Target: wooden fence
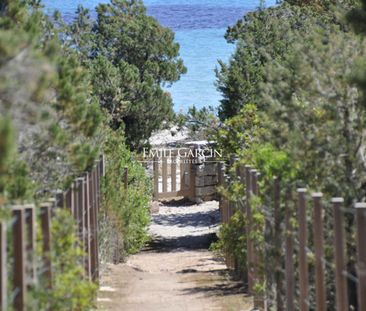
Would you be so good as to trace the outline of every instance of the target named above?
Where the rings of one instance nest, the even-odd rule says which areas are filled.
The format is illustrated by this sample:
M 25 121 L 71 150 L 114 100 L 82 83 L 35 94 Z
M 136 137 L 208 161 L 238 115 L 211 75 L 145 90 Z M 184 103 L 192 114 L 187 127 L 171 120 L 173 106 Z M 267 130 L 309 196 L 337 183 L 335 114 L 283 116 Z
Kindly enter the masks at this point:
M 179 149 L 166 149 L 159 159 L 157 156 L 153 158 L 154 186 L 154 197 L 156 200 L 161 199 L 166 199 L 178 197 L 194 197 L 195 183 L 195 174 L 192 163 L 192 158 L 189 153 L 190 149 L 186 148 L 181 148 Z
M 298 310 L 302 311 L 315 310 L 319 311 L 332 310 L 346 311 L 351 310 L 366 311 L 366 203 L 358 203 L 352 208 L 345 208 L 343 198 L 334 198 L 329 202 L 325 202 L 321 193 L 312 193 L 310 199 L 306 189 L 297 189 L 293 198 L 291 188 L 284 188 L 279 179 L 275 177 L 270 188 L 272 192 L 269 209 L 260 211 L 265 215 L 264 243 L 259 244 L 253 234 L 253 196 L 262 196 L 259 187 L 260 172 L 248 166 L 237 166 L 236 173 L 230 177 L 244 184 L 245 190 L 245 197 L 241 200 L 241 204 L 230 203 L 224 196 L 220 200 L 220 210 L 222 222 L 228 223 L 232 215 L 238 210 L 245 214 L 246 225 L 243 229 L 247 237 L 246 243 L 247 263 L 246 267 L 237 267 L 237 263 L 231 254 L 227 254 L 227 264 L 230 268 L 244 270 L 244 277 L 248 284 L 248 292 L 254 296 L 255 308 L 261 310 L 285 310 L 289 311 Z M 356 249 L 347 252 L 345 224 L 346 212 L 355 222 L 355 232 L 354 241 L 348 244 L 356 245 Z M 220 163 L 219 169 L 220 183 L 223 187 L 227 187 L 231 179 L 226 174 L 227 170 L 224 163 Z M 329 274 L 335 284 L 335 291 L 333 299 L 335 305 L 329 305 L 329 291 L 327 291 L 327 275 L 329 280 Z M 356 271 L 351 272 L 348 264 L 351 260 L 355 260 Z M 329 256 L 325 255 L 326 247 L 332 251 L 333 261 L 329 262 Z M 331 224 L 330 229 L 331 233 L 325 230 L 325 212 L 327 216 L 327 222 Z M 264 284 L 264 290 L 259 291 L 255 284 Z M 325 243 L 325 233 L 331 236 L 330 242 Z M 356 297 L 357 302 L 351 305 L 351 296 Z M 230 163 L 234 164 L 235 158 Z
M 52 235 L 51 221 L 56 208 L 68 209 L 75 219 L 77 225 L 76 233 L 80 240 L 79 244 L 84 250 L 85 278 L 96 282 L 99 278 L 98 235 L 98 213 L 100 205 L 101 191 L 101 177 L 105 174 L 104 156 L 95 162 L 95 166 L 90 172 L 86 172 L 82 177 L 75 179 L 70 188 L 65 191 L 57 192 L 55 197 L 37 206 L 33 205 L 11 206 L 12 218 L 7 222 L 0 222 L 0 302 L 1 310 L 7 310 L 12 307 L 16 311 L 26 310 L 27 289 L 37 282 L 37 278 L 45 280 L 47 286 L 51 288 L 53 283 L 52 273 L 51 246 Z M 36 235 L 39 229 L 42 237 L 42 267 L 37 267 L 35 253 L 36 249 Z M 12 259 L 7 256 L 8 233 L 10 233 L 12 242 Z M 7 296 L 10 289 L 13 295 L 12 301 L 8 301 Z M 8 274 L 12 275 L 12 279 L 8 280 Z M 7 271 L 10 266 L 13 271 Z M 11 283 L 12 289 L 8 288 Z

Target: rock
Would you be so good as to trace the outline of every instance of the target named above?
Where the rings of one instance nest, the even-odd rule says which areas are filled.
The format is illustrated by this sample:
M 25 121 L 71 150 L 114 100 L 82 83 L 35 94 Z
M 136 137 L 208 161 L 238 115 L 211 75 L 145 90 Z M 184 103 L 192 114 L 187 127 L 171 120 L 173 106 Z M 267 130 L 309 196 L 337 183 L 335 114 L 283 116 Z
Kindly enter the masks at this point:
M 195 182 L 195 186 L 198 187 L 212 186 L 216 186 L 218 183 L 218 176 L 216 175 L 212 175 L 214 176 L 196 176 Z
M 203 197 L 211 195 L 215 195 L 217 191 L 216 192 L 216 187 L 212 186 L 207 186 L 209 187 L 197 187 L 196 190 L 196 196 L 199 197 Z
M 150 212 L 153 214 L 158 214 L 159 212 L 160 203 L 157 201 L 153 201 L 152 203 L 151 201 L 150 208 Z

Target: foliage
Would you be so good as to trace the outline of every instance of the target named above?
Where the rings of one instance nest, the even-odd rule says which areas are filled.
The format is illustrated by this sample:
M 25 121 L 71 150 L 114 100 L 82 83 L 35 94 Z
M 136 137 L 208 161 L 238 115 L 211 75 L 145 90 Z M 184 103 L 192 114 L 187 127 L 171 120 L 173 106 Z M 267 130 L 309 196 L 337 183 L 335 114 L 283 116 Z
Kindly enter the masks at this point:
M 222 120 L 235 116 L 248 103 L 257 103 L 256 100 L 260 83 L 264 80 L 266 62 L 280 58 L 286 53 L 289 45 L 288 31 L 296 27 L 300 29 L 305 29 L 309 26 L 308 21 L 305 17 L 306 13 L 299 9 L 294 8 L 284 3 L 278 7 L 261 10 L 248 14 L 233 27 L 228 29 L 226 36 L 229 43 L 233 43 L 237 42 L 235 51 L 230 60 L 229 65 L 219 61 L 220 68 L 217 72 L 217 83 L 219 91 L 223 94 L 223 98 L 218 112 Z
M 272 133 L 271 139 L 277 147 L 287 151 L 293 161 L 299 164 L 299 180 L 310 187 L 321 189 L 324 193 L 335 196 L 344 196 L 348 206 L 353 200 L 364 198 L 364 177 L 362 173 L 365 163 L 363 158 L 364 140 L 364 134 L 362 128 L 365 121 L 366 112 L 357 91 L 348 81 L 353 69 L 353 62 L 366 52 L 364 46 L 350 33 L 340 31 L 338 26 L 331 26 L 326 30 L 315 27 L 307 41 L 311 50 L 304 48 L 304 44 L 300 43 L 294 45 L 293 52 L 288 54 L 282 63 L 273 65 L 268 67 L 268 82 L 263 85 L 263 99 L 269 104 L 267 115 L 273 120 L 277 120 L 268 125 Z
M 65 189 L 74 178 L 94 166 L 94 160 L 104 147 L 111 166 L 107 166 L 109 175 L 105 184 L 105 213 L 114 218 L 118 226 L 112 227 L 111 236 L 121 235 L 124 241 L 123 253 L 137 251 L 147 239 L 146 226 L 148 222 L 149 180 L 145 177 L 143 168 L 137 164 L 124 142 L 123 132 L 104 131 L 101 122 L 107 123 L 110 118 L 103 118 L 99 103 L 101 95 L 97 89 L 92 86 L 94 82 L 103 86 L 101 76 L 94 74 L 99 70 L 105 70 L 97 61 L 109 61 L 104 54 L 97 58 L 81 57 L 82 51 L 78 49 L 76 43 L 67 45 L 61 40 L 65 35 L 59 25 L 52 22 L 44 14 L 38 1 L 13 1 L 0 1 L 0 114 L 0 205 L 34 202 L 47 198 L 54 189 Z M 96 285 L 84 279 L 83 250 L 79 247 L 72 216 L 65 211 L 57 210 L 52 222 L 52 240 L 53 288 L 49 289 L 43 279 L 31 290 L 32 298 L 26 306 L 27 310 L 89 310 L 93 306 L 96 293 Z M 136 92 L 147 93 L 147 86 L 154 85 L 154 92 L 149 89 L 149 100 L 161 91 L 159 83 L 147 78 L 139 90 L 128 84 L 127 74 L 119 81 Z M 122 190 L 123 169 L 126 164 L 130 170 L 130 188 L 128 194 Z M 39 266 L 41 263 L 41 240 L 37 241 Z M 169 72 L 163 77 L 173 79 L 174 74 Z M 166 36 L 172 40 L 172 33 L 162 31 Z M 113 64 L 117 69 L 127 63 Z M 167 65 L 166 70 L 174 70 Z M 118 79 L 121 72 L 117 70 Z M 107 91 L 100 89 L 104 95 Z M 155 30 L 159 28 L 155 22 Z M 162 66 L 166 65 L 162 60 Z
M 227 32 L 227 41 L 237 43 L 237 48 L 228 64 L 221 64 L 221 69 L 218 73 L 218 86 L 224 96 L 220 109 L 220 117 L 224 122 L 217 138 L 225 152 L 239 154 L 241 164 L 249 164 L 258 169 L 261 174 L 260 188 L 261 200 L 255 213 L 254 221 L 258 221 L 253 238 L 267 236 L 268 232 L 263 227 L 261 217 L 273 214 L 273 176 L 280 177 L 282 187 L 304 187 L 323 192 L 326 198 L 333 196 L 345 197 L 345 207 L 351 207 L 353 202 L 362 200 L 366 197 L 364 172 L 365 166 L 365 97 L 360 97 L 360 91 L 364 92 L 365 78 L 364 62 L 365 52 L 364 39 L 352 33 L 344 18 L 344 12 L 354 5 L 353 1 L 334 2 L 326 1 L 295 2 L 283 3 L 273 8 L 260 10 L 245 17 Z M 270 261 L 277 262 L 278 253 L 258 240 L 258 248 Z M 332 238 L 330 229 L 325 231 L 328 253 L 328 258 L 332 258 L 331 246 Z M 347 233 L 351 238 L 353 217 L 347 215 Z M 362 34 L 361 18 L 353 20 L 355 31 Z M 347 18 L 363 15 L 362 8 L 352 9 Z M 254 116 L 243 112 L 246 106 L 251 107 L 253 102 L 256 108 Z M 334 284 L 331 280 L 327 285 L 328 292 L 334 292 Z M 328 212 L 325 222 L 326 228 L 331 228 L 329 221 L 332 217 Z M 232 186 L 228 191 L 229 195 L 235 190 Z M 282 216 L 284 206 L 280 206 Z M 309 210 L 308 217 L 313 216 Z
M 236 258 L 239 267 L 245 267 L 247 260 L 247 236 L 242 233 L 244 229 L 246 224 L 245 219 L 243 215 L 239 210 L 230 219 L 229 223 L 221 225 L 218 237 L 218 241 L 211 244 L 210 249 L 216 252 L 221 256 L 226 256 L 224 255 L 230 254 Z
M 317 2 L 310 2 L 303 6 L 292 5 L 285 2 L 272 8 L 262 9 L 246 15 L 233 26 L 228 28 L 226 38 L 229 43 L 236 43 L 236 49 L 228 64 L 221 61 L 219 63 L 220 67 L 217 71 L 217 82 L 218 90 L 224 95 L 218 112 L 222 120 L 235 116 L 243 106 L 249 103 L 255 103 L 261 111 L 263 104 L 257 100 L 261 96 L 260 84 L 266 81 L 266 65 L 276 61 L 280 62 L 291 50 L 292 43 L 307 36 L 309 32 L 314 26 L 341 23 L 333 8 L 331 3 L 325 4 L 325 0 Z M 339 2 L 339 5 L 345 8 L 349 7 L 352 1 Z
M 58 209 L 52 220 L 51 229 L 52 227 L 52 241 L 51 246 L 52 252 L 50 256 L 52 261 L 53 277 L 52 289 L 47 288 L 48 281 L 42 280 L 31 290 L 31 300 L 26 310 L 86 310 L 90 310 L 95 300 L 97 285 L 84 278 L 85 270 L 84 271 L 83 250 L 78 246 L 79 240 L 75 234 L 76 230 L 76 224 L 70 212 L 66 210 Z M 38 240 L 38 245 L 42 244 L 42 240 Z
M 0 108 L 1 114 L 11 119 L 16 135 L 16 145 L 20 153 L 20 159 L 27 163 L 30 177 L 35 183 L 36 191 L 41 197 L 47 191 L 62 186 L 68 176 L 77 174 L 88 168 L 93 161 L 97 149 L 92 140 L 95 135 L 101 119 L 100 111 L 96 101 L 91 95 L 88 75 L 79 62 L 75 51 L 61 46 L 58 37 L 57 31 L 49 21 L 40 8 L 38 1 L 6 1 L 1 4 L 0 31 L 0 75 L 2 82 L 0 89 Z M 19 173 L 25 170 L 18 170 Z
M 216 115 L 216 112 L 214 108 L 210 106 L 197 109 L 196 106 L 189 107 L 189 108 L 187 113 L 182 113 L 176 114 L 174 119 L 174 123 L 178 125 L 178 128 L 184 128 L 188 129 L 190 133 L 190 138 L 198 140 L 203 140 L 212 137 L 215 133 L 219 125 L 219 121 Z
M 109 129 L 105 129 L 108 134 L 104 147 L 104 151 L 108 164 L 103 189 L 103 207 L 102 211 L 106 214 L 104 220 L 107 224 L 101 225 L 105 228 L 102 243 L 107 243 L 102 249 L 114 253 L 105 253 L 105 258 L 111 258 L 116 252 L 115 248 L 118 248 L 118 258 L 124 258 L 127 254 L 136 252 L 147 242 L 148 236 L 146 228 L 150 218 L 149 209 L 149 205 L 151 197 L 151 183 L 145 174 L 144 168 L 137 162 L 136 155 L 130 152 L 125 142 L 121 132 L 115 132 Z M 128 191 L 124 187 L 124 178 L 125 168 L 128 168 Z M 120 236 L 114 238 L 110 236 L 108 231 L 112 226 Z M 107 242 L 112 244 L 111 246 Z
M 220 107 L 223 118 L 232 117 L 226 120 L 218 139 L 223 141 L 224 151 L 237 153 L 243 149 L 254 148 L 255 153 L 258 145 L 269 144 L 285 153 L 290 160 L 295 171 L 291 174 L 301 184 L 320 189 L 328 195 L 344 196 L 348 205 L 354 200 L 359 200 L 364 196 L 365 182 L 362 172 L 365 166 L 364 155 L 364 134 L 362 128 L 366 117 L 364 106 L 356 89 L 349 83 L 350 77 L 354 77 L 354 64 L 365 55 L 364 44 L 350 31 L 341 14 L 354 3 L 351 1 L 337 2 L 337 9 L 329 2 L 310 3 L 304 6 L 294 5 L 284 3 L 274 8 L 262 10 L 247 16 L 227 31 L 227 39 L 231 42 L 237 42 L 237 48 L 230 63 L 223 68 L 217 82 L 223 87 L 224 100 Z M 250 128 L 253 120 L 248 119 L 247 113 L 239 110 L 241 106 L 251 105 L 253 101 L 258 108 L 257 119 L 264 130 L 259 134 L 247 133 L 246 126 Z M 247 96 L 247 99 L 242 98 L 238 103 L 238 96 Z M 254 136 L 256 142 L 248 146 Z M 253 70 L 257 74 L 250 74 Z
M 62 49 L 54 29 L 40 9 L 39 1 L 1 1 L 0 6 L 0 74 L 2 82 L 0 88 L 0 109 L 2 116 L 0 120 L 0 201 L 3 215 L 4 205 L 31 202 L 37 197 L 43 197 L 51 189 L 61 187 L 68 177 L 86 169 L 94 161 L 95 147 L 90 141 L 94 136 L 100 120 L 99 108 L 90 95 L 87 75 L 71 50 Z M 51 291 L 42 279 L 31 291 L 31 299 L 27 301 L 26 310 L 89 310 L 96 294 L 96 286 L 90 282 L 83 280 L 84 268 L 81 249 L 76 246 L 78 239 L 75 235 L 75 225 L 71 216 L 64 211 L 57 211 L 52 223 L 52 249 L 53 277 L 54 283 Z M 40 249 L 42 241 L 38 239 L 36 247 Z M 37 258 L 41 265 L 41 252 Z
M 13 138 L 13 134 L 11 125 L 10 120 L 2 118 L 0 120 L 0 194 L 3 195 L 7 184 L 6 182 L 6 178 L 9 174 L 9 167 L 14 150 Z M 2 203 L 3 202 L 4 198 L 1 198 Z
M 215 137 L 219 147 L 228 154 L 234 154 L 245 153 L 250 149 L 252 145 L 258 143 L 260 138 L 264 133 L 263 123 L 258 115 L 256 106 L 252 104 L 246 104 L 236 116 L 225 121 L 221 126 Z
M 110 3 L 97 5 L 97 18 L 95 22 L 91 21 L 88 11 L 81 7 L 77 10 L 78 15 L 67 31 L 67 38 L 71 38 L 69 44 L 76 47 L 82 54 L 82 59 L 92 71 L 93 92 L 98 97 L 100 104 L 110 115 L 110 125 L 112 129 L 124 128 L 127 143 L 133 148 L 137 149 L 146 143 L 152 132 L 160 127 L 163 121 L 170 121 L 173 116 L 171 96 L 160 87 L 165 84 L 170 84 L 178 80 L 182 74 L 186 72 L 183 62 L 179 57 L 179 46 L 174 40 L 174 35 L 171 30 L 163 27 L 152 17 L 148 16 L 142 1 L 114 0 Z
M 18 156 L 14 147 L 14 137 L 13 128 L 9 119 L 4 118 L 0 118 L 0 205 L 11 202 L 22 201 L 31 198 L 34 190 L 28 175 L 28 167 L 24 161 L 19 160 Z

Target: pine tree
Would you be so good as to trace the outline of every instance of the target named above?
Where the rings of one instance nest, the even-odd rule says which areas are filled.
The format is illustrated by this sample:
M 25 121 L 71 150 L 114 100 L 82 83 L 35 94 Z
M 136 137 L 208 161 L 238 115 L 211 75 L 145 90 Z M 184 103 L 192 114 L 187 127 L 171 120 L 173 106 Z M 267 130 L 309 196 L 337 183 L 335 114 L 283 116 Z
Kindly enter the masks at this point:
M 178 80 L 182 74 L 186 72 L 183 62 L 179 57 L 179 46 L 174 40 L 174 33 L 169 29 L 163 27 L 152 17 L 148 16 L 142 1 L 113 0 L 108 4 L 101 4 L 96 8 L 97 14 L 96 23 L 91 21 L 87 10 L 81 8 L 77 10 L 78 15 L 69 29 L 70 45 L 75 46 L 82 56 L 85 66 L 92 69 L 92 77 L 94 92 L 98 97 L 101 107 L 110 115 L 110 125 L 113 129 L 124 128 L 127 141 L 131 147 L 137 149 L 146 143 L 152 132 L 160 127 L 163 121 L 169 120 L 173 117 L 172 100 L 169 94 L 162 89 L 162 85 L 172 83 Z
M 69 48 L 61 46 L 58 32 L 42 11 L 38 1 L 3 1 L 1 5 L 0 24 L 0 77 L 2 82 L 0 86 L 0 110 L 1 114 L 11 119 L 16 133 L 16 146 L 20 153 L 20 158 L 27 162 L 31 177 L 35 182 L 39 193 L 60 187 L 70 175 L 77 174 L 92 164 L 97 151 L 97 146 L 93 141 L 101 119 L 100 109 L 98 103 L 91 93 L 90 80 L 87 73 L 80 63 L 75 51 Z

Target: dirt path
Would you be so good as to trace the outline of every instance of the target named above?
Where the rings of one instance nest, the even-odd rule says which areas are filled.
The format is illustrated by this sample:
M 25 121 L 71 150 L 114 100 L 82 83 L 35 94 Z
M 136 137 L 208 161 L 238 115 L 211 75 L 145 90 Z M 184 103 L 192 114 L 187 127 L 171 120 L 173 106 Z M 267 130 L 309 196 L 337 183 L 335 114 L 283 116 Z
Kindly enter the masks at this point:
M 154 215 L 150 230 L 153 240 L 151 247 L 136 255 L 130 257 L 127 263 L 118 265 L 110 265 L 101 282 L 101 288 L 98 299 L 99 310 L 148 311 L 202 311 L 207 310 L 238 311 L 250 311 L 252 306 L 250 298 L 246 297 L 242 284 L 232 281 L 224 264 L 211 253 L 207 249 L 214 238 L 219 215 L 217 202 L 210 202 L 199 205 L 194 205 L 182 202 L 168 202 L 159 206 L 159 212 Z

